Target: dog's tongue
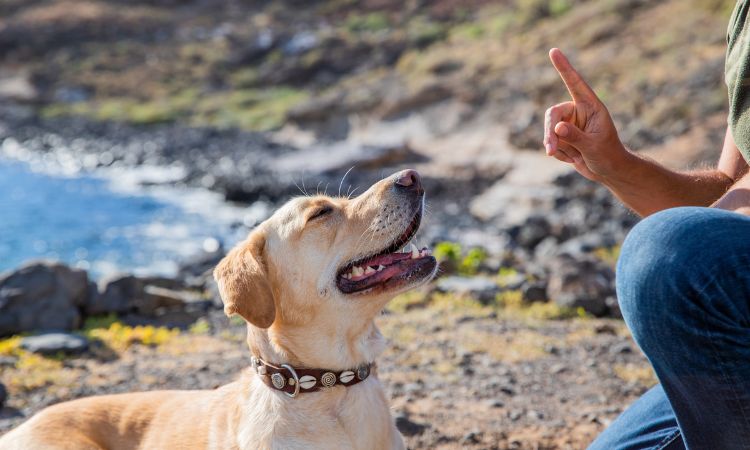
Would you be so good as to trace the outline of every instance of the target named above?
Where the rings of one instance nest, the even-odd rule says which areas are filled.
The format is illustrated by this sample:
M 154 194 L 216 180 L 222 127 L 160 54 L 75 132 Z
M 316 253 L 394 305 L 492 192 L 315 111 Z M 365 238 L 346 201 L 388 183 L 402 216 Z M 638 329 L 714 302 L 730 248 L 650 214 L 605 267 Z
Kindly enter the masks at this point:
M 386 266 L 398 261 L 406 259 L 410 259 L 413 255 L 410 253 L 391 253 L 389 254 L 381 255 L 374 258 L 362 264 L 362 265 L 373 266 L 382 265 Z

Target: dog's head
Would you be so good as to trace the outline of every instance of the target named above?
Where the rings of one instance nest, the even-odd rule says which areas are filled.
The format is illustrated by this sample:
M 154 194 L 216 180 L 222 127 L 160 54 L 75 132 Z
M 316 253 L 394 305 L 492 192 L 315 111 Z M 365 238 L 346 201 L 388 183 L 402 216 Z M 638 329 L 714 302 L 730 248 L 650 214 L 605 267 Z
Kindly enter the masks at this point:
M 227 315 L 238 314 L 254 327 L 275 331 L 276 339 L 323 339 L 328 336 L 352 340 L 369 331 L 368 325 L 394 295 L 426 282 L 436 273 L 437 263 L 426 249 L 420 250 L 413 246 L 408 251 L 400 251 L 416 233 L 422 217 L 424 201 L 424 191 L 417 171 L 406 170 L 378 182 L 363 194 L 353 199 L 322 196 L 294 198 L 254 230 L 221 261 L 214 272 Z M 287 353 L 296 349 L 283 348 Z

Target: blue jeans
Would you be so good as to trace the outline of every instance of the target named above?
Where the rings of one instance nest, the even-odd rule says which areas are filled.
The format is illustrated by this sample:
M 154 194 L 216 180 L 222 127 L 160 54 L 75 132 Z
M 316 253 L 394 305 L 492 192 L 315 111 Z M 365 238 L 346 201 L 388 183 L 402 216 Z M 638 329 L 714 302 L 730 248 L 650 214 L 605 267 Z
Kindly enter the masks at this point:
M 654 449 L 724 450 L 750 449 L 750 217 L 726 211 L 708 208 L 682 207 L 659 212 L 641 221 L 629 234 L 623 245 L 617 269 L 617 292 L 622 312 L 636 342 L 648 358 L 660 382 L 632 405 L 590 445 L 589 450 Z

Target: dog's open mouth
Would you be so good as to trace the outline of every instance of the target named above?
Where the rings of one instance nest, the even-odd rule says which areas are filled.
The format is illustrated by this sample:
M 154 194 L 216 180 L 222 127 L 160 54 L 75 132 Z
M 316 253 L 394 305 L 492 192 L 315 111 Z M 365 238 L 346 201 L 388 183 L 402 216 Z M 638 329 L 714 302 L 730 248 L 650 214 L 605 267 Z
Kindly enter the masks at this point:
M 423 280 L 433 274 L 437 263 L 436 259 L 432 256 L 427 248 L 418 249 L 414 244 L 409 244 L 409 248 L 403 248 L 413 237 L 419 228 L 421 222 L 422 212 L 421 207 L 415 214 L 404 232 L 390 245 L 381 251 L 369 256 L 359 259 L 348 264 L 337 273 L 337 285 L 344 294 L 369 292 L 376 289 L 381 290 L 396 289 Z

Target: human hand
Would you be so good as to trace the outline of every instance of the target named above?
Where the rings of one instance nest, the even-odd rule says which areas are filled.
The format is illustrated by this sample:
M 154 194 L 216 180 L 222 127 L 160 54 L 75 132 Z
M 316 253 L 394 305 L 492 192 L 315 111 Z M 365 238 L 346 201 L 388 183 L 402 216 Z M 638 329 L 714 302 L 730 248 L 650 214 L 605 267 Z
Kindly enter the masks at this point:
M 572 164 L 579 173 L 590 180 L 606 183 L 609 178 L 626 176 L 625 170 L 633 155 L 622 144 L 608 110 L 559 49 L 553 48 L 549 54 L 552 63 L 565 84 L 572 100 L 553 106 L 546 111 L 545 116 L 544 145 L 548 156 L 552 156 L 561 161 Z

